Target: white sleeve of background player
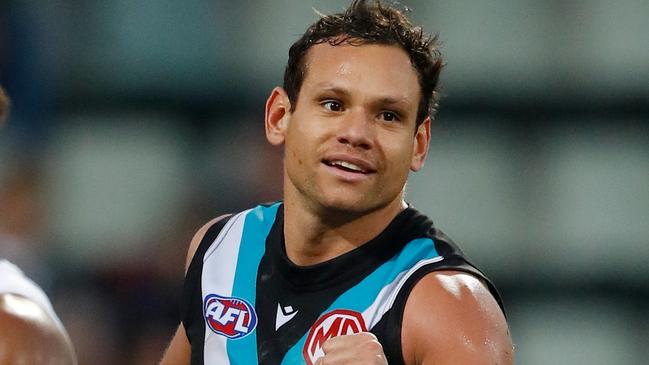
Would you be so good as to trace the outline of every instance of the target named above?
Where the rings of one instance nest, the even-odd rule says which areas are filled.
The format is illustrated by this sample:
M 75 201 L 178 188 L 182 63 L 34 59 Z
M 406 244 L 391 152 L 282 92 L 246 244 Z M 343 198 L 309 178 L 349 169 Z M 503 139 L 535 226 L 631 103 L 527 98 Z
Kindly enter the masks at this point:
M 55 312 L 50 301 L 47 296 L 41 288 L 24 274 L 17 266 L 6 260 L 0 258 L 0 294 L 14 294 L 22 296 L 33 301 L 49 314 L 58 327 L 65 333 L 65 329 Z

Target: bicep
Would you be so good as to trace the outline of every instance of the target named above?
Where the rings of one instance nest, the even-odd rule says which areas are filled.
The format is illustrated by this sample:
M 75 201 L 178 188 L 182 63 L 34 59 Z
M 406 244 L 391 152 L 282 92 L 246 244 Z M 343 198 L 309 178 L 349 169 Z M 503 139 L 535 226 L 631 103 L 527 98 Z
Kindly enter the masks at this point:
M 163 358 L 160 363 L 160 365 L 185 365 L 190 363 L 190 345 L 185 333 L 184 326 L 180 324 L 165 353 Z
M 416 284 L 407 300 L 403 318 L 402 341 L 404 357 L 407 365 L 422 364 L 426 365 L 467 363 L 476 364 L 513 364 L 513 347 L 504 315 L 494 298 L 482 282 L 469 274 L 450 271 L 429 273 Z

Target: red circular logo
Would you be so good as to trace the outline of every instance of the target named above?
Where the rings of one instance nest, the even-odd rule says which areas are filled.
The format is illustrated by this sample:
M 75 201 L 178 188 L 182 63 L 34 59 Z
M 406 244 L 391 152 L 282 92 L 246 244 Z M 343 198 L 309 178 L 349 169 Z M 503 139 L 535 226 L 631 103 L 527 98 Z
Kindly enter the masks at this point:
M 308 365 L 313 365 L 319 357 L 324 356 L 322 345 L 327 339 L 343 335 L 348 335 L 367 331 L 364 320 L 361 314 L 354 311 L 342 309 L 338 309 L 327 313 L 318 319 L 311 328 L 305 343 L 303 350 L 303 355 Z

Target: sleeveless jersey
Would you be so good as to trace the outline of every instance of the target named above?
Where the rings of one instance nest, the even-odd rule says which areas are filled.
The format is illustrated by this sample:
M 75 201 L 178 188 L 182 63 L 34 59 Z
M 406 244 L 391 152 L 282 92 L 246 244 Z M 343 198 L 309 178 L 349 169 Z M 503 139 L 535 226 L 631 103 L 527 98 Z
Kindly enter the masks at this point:
M 376 335 L 390 364 L 404 364 L 401 343 L 401 323 L 407 297 L 417 281 L 430 272 L 438 270 L 460 270 L 483 280 L 502 309 L 502 303 L 496 289 L 480 271 L 467 261 L 462 253 L 428 218 L 411 207 L 404 210 L 374 239 L 345 254 L 325 262 L 310 266 L 297 266 L 288 259 L 284 246 L 283 205 L 279 202 L 271 205 L 261 205 L 221 220 L 208 229 L 193 258 L 186 275 L 181 306 L 182 321 L 191 346 L 191 364 L 246 365 L 256 364 L 269 365 L 312 365 L 323 353 L 321 348 L 323 341 L 335 336 L 370 331 Z

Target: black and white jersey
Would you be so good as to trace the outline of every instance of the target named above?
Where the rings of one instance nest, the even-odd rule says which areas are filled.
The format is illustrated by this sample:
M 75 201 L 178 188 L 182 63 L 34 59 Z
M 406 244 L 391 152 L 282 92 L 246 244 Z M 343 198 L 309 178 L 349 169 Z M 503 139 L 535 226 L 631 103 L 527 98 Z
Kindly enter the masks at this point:
M 323 354 L 321 346 L 328 338 L 365 331 L 374 333 L 382 345 L 390 364 L 403 364 L 401 344 L 401 324 L 406 300 L 415 283 L 428 273 L 438 270 L 458 270 L 470 273 L 484 281 L 502 308 L 498 292 L 482 273 L 466 260 L 460 250 L 422 214 L 410 207 L 404 210 L 374 239 L 343 255 L 322 263 L 310 266 L 297 266 L 290 261 L 285 253 L 283 226 L 283 204 L 279 202 L 271 205 L 261 205 L 219 221 L 210 228 L 201 242 L 187 272 L 181 306 L 182 321 L 191 345 L 191 364 L 246 365 L 256 364 L 311 365 Z

